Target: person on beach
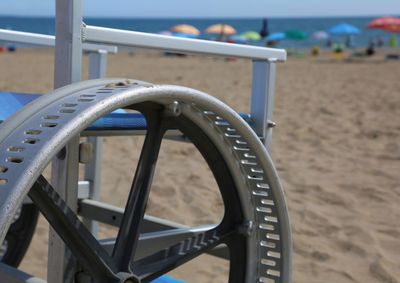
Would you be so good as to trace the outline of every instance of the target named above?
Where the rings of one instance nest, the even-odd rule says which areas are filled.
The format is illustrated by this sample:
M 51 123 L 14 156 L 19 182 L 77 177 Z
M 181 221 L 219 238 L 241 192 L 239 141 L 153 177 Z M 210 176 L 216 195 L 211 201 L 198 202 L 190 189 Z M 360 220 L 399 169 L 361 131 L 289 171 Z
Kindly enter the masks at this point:
M 393 34 L 390 39 L 389 42 L 389 46 L 392 48 L 396 48 L 398 45 L 397 36 L 394 34 Z
M 375 54 L 375 44 L 373 40 L 370 40 L 368 45 L 366 49 L 366 54 L 367 56 L 371 56 Z
M 339 43 L 334 43 L 333 46 L 333 52 L 336 53 L 343 53 L 344 49 L 344 48 L 343 44 Z
M 382 37 L 383 36 L 379 36 L 377 39 L 377 47 L 383 47 L 384 45 L 384 41 Z
M 262 27 L 259 33 L 262 38 L 264 38 L 268 36 L 269 35 L 268 20 L 269 19 L 264 18 L 263 21 Z
M 347 36 L 345 42 L 345 46 L 348 48 L 353 48 L 354 46 L 354 40 L 352 36 Z
M 332 40 L 329 38 L 328 38 L 326 42 L 326 46 L 327 48 L 331 48 L 333 44 Z

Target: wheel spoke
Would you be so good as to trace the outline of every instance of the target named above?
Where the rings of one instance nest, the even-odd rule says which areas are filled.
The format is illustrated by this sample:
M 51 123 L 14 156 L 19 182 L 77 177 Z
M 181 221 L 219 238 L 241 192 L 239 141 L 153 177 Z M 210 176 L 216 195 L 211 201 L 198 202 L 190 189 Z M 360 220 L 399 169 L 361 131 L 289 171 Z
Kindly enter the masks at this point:
M 87 229 L 72 210 L 67 205 L 54 189 L 43 176 L 40 176 L 30 191 L 29 196 L 59 235 L 85 268 L 90 271 L 95 278 L 119 279 L 116 275 L 117 270 L 111 258 L 103 248 Z
M 238 234 L 234 234 L 229 237 L 226 241 L 229 251 L 230 268 L 229 269 L 229 283 L 235 283 L 246 282 L 245 273 L 243 267 L 243 263 L 247 262 L 246 257 L 247 257 L 246 250 L 246 239 L 244 235 Z
M 126 206 L 125 211 L 119 231 L 113 253 L 113 258 L 120 271 L 129 272 L 131 260 L 135 253 L 140 231 L 140 224 L 144 216 L 153 177 L 162 139 L 165 131 L 162 121 L 162 116 L 160 111 L 153 111 L 145 115 L 148 125 L 148 129 L 139 160 Z
M 141 279 L 141 282 L 149 282 L 154 279 L 183 264 L 192 259 L 206 252 L 224 242 L 224 239 L 234 232 L 226 226 L 220 225 L 210 230 L 197 232 L 193 235 L 181 241 L 151 255 L 134 262 L 132 269 L 135 275 Z

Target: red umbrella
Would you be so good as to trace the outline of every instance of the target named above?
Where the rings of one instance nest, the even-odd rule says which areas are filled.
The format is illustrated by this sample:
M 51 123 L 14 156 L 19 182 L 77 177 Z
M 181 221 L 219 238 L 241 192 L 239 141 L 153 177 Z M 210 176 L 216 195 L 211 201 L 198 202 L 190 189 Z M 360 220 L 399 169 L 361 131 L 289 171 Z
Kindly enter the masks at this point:
M 368 24 L 368 28 L 375 29 L 381 29 L 389 31 L 392 30 L 400 29 L 400 18 L 392 17 L 383 17 L 375 19 Z M 389 27 L 389 30 L 386 29 Z
M 400 33 L 400 24 L 398 25 L 389 25 L 384 27 L 383 30 L 388 31 L 386 32 L 391 32 Z

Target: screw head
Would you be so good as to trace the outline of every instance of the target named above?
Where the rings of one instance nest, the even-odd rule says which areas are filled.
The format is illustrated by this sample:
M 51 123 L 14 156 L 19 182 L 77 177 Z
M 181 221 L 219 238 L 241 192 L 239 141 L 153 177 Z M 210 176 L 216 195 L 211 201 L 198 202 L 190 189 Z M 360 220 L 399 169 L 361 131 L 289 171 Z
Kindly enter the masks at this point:
M 167 105 L 166 110 L 166 114 L 171 116 L 178 117 L 181 113 L 181 106 L 179 102 L 177 101 L 173 101 L 171 104 Z
M 249 220 L 247 221 L 246 221 L 240 226 L 239 227 L 239 233 L 248 237 L 252 236 L 253 232 L 254 232 L 255 226 L 253 222 L 254 221 Z

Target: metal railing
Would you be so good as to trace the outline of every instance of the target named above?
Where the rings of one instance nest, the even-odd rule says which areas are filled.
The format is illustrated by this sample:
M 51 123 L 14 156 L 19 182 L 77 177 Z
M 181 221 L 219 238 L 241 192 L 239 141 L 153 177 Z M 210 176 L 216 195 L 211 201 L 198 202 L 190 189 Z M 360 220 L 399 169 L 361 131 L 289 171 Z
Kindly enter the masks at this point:
M 55 36 L 35 33 L 16 31 L 12 30 L 0 29 L 0 40 L 12 43 L 20 43 L 39 46 L 46 47 L 55 47 Z M 100 49 L 108 53 L 117 53 L 119 49 L 115 46 L 85 43 L 83 46 L 83 50 L 90 52 L 98 52 Z
M 83 25 L 82 29 L 83 33 L 82 41 L 86 42 L 108 44 L 127 46 L 157 49 L 182 53 L 190 53 L 215 56 L 232 57 L 246 58 L 253 60 L 286 61 L 286 52 L 285 50 L 244 45 L 213 41 L 197 39 L 182 38 L 141 32 L 123 30 Z

